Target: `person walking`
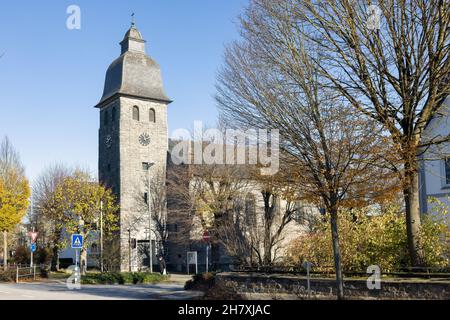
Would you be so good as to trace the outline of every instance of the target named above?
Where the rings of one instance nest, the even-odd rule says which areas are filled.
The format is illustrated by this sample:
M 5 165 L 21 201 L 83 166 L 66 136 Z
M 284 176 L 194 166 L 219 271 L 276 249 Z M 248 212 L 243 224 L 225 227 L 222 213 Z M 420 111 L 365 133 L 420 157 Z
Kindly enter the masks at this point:
M 162 275 L 166 275 L 167 274 L 166 267 L 166 263 L 164 258 L 162 254 L 159 257 L 160 272 Z

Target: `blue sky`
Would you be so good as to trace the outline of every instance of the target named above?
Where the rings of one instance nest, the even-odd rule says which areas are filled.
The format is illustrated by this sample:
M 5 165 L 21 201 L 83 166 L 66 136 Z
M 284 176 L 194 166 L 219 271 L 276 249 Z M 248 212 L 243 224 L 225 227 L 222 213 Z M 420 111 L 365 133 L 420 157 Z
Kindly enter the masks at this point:
M 169 106 L 168 116 L 170 131 L 180 128 L 191 128 L 195 120 L 201 120 L 208 125 L 214 125 L 217 117 L 217 109 L 213 98 L 216 73 L 221 65 L 224 46 L 238 37 L 237 18 L 247 4 L 247 0 L 150 0 L 112 1 L 100 0 L 44 1 L 1 0 L 0 5 L 0 54 L 5 54 L 0 60 L 0 138 L 7 134 L 19 152 L 31 181 L 48 165 L 59 162 L 86 167 L 97 174 L 98 110 L 93 108 L 101 97 L 106 69 L 113 60 L 121 54 L 119 44 L 130 25 L 130 14 L 135 11 L 137 27 L 147 41 L 147 51 L 161 66 L 167 95 L 175 102 Z M 74 4 L 81 8 L 81 30 L 70 30 L 66 29 L 67 7 Z

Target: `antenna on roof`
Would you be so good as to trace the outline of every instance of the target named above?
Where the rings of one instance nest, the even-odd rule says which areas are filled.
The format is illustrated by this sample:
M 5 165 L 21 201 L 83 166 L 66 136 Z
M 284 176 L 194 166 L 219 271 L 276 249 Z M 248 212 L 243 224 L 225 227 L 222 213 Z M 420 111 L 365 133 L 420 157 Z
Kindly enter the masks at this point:
M 134 11 L 131 15 L 131 26 L 134 27 L 135 25 L 135 15 Z

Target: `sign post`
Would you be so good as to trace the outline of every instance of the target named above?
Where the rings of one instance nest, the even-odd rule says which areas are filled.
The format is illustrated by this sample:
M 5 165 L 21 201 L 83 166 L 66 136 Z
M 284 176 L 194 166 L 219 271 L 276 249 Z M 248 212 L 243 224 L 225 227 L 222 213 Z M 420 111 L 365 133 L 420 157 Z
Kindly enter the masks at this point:
M 72 234 L 71 241 L 71 247 L 76 250 L 75 251 L 76 255 L 75 260 L 75 271 L 77 275 L 80 269 L 81 270 L 78 266 L 79 262 L 79 250 L 83 248 L 83 235 L 77 234 Z M 75 280 L 77 282 L 79 281 L 78 277 L 76 277 Z
M 102 273 L 104 272 L 103 253 L 103 201 L 101 201 L 100 204 L 100 268 Z
M 187 273 L 189 276 L 189 266 L 193 264 L 195 264 L 195 274 L 198 274 L 198 270 L 197 255 L 197 251 L 189 251 L 191 252 L 187 252 Z
M 28 232 L 28 236 L 30 237 L 30 267 L 33 267 L 33 254 L 36 250 L 36 241 L 38 234 L 38 233 L 34 231 L 34 227 L 33 226 L 32 231 Z
M 210 239 L 211 237 L 208 230 L 206 230 L 203 235 L 203 240 L 206 244 L 206 273 L 208 273 L 209 269 L 209 253 Z
M 310 282 L 310 271 L 312 264 L 311 262 L 306 261 L 303 263 L 303 267 L 306 268 L 307 274 L 307 286 L 308 294 L 308 298 L 309 300 L 311 295 Z
M 30 262 L 30 268 L 33 268 L 34 265 L 33 260 L 33 254 L 36 250 L 37 248 L 36 243 L 31 243 L 30 246 L 31 257 Z

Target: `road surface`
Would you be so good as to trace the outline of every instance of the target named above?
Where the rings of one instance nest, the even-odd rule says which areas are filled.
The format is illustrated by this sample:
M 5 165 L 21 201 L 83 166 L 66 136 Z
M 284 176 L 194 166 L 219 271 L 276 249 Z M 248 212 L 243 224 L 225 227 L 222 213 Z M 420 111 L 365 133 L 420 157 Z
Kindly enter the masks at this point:
M 64 281 L 61 280 L 57 281 L 52 281 L 28 283 L 0 283 L 0 300 L 131 300 L 175 300 L 194 299 L 203 295 L 199 292 L 187 291 L 183 289 L 184 282 L 180 281 L 170 282 L 151 285 L 82 285 L 80 290 L 72 290 L 68 289 Z

